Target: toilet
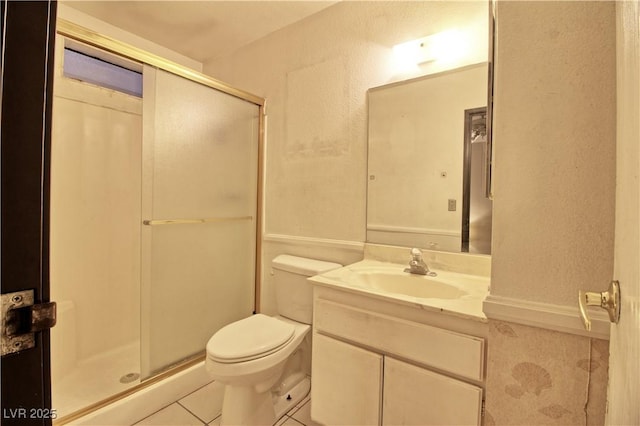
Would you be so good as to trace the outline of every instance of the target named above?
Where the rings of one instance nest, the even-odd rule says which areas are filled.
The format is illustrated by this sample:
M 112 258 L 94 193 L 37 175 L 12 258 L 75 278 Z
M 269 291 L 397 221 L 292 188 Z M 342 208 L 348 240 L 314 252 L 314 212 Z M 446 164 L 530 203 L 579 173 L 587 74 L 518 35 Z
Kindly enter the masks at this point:
M 288 255 L 278 255 L 272 262 L 278 315 L 273 317 L 262 314 L 257 314 L 225 326 L 212 336 L 206 346 L 206 368 L 212 378 L 225 385 L 222 409 L 221 425 L 271 425 L 279 418 L 308 394 L 310 387 L 308 360 L 311 356 L 311 337 L 310 328 L 313 310 L 313 288 L 306 278 L 343 266 L 339 264 Z

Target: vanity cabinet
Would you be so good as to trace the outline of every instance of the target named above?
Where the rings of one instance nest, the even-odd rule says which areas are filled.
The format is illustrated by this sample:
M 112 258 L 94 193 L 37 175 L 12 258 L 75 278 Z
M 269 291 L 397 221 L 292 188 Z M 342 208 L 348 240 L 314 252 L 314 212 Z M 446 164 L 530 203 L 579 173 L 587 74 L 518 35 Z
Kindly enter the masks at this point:
M 378 354 L 317 333 L 313 338 L 314 351 L 312 360 L 313 393 L 312 416 L 319 422 L 326 425 L 377 425 L 380 414 L 381 406 L 380 396 L 382 389 L 383 356 Z
M 362 308 L 316 297 L 314 301 L 314 321 L 312 367 L 311 415 L 313 420 L 326 425 L 350 424 L 369 425 L 480 425 L 483 395 L 485 339 L 436 327 Z

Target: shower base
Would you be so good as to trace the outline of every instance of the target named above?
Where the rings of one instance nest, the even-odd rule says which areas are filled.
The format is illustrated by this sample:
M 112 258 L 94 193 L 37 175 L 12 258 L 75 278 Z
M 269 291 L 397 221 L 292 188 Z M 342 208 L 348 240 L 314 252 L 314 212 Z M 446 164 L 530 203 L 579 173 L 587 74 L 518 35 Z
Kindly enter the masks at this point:
M 132 425 L 176 401 L 181 399 L 212 381 L 205 368 L 204 361 L 200 361 L 195 364 L 158 381 L 136 392 L 73 421 L 73 426 L 97 426 Z
M 120 381 L 124 377 L 131 377 L 140 373 L 140 342 L 134 342 L 85 360 L 79 361 L 73 370 L 61 378 L 52 378 L 52 408 L 56 410 L 57 417 L 61 418 L 126 390 L 139 384 L 139 379 Z

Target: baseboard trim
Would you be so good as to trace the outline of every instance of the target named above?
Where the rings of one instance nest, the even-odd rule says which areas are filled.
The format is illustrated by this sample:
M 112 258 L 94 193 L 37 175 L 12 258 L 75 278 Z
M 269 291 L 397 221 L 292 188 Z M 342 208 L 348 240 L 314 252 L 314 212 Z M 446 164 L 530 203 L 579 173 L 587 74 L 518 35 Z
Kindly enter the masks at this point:
M 561 332 L 608 340 L 610 331 L 610 322 L 607 313 L 590 310 L 589 314 L 592 324 L 592 331 L 588 332 L 584 328 L 580 318 L 579 309 L 576 301 L 576 306 L 557 305 L 493 295 L 489 294 L 483 304 L 483 311 L 489 320 L 498 320 L 547 329 Z
M 321 238 L 297 236 L 281 234 L 264 234 L 263 241 L 287 244 L 298 245 L 322 247 L 326 247 L 352 251 L 364 252 L 364 242 L 343 240 L 325 239 Z

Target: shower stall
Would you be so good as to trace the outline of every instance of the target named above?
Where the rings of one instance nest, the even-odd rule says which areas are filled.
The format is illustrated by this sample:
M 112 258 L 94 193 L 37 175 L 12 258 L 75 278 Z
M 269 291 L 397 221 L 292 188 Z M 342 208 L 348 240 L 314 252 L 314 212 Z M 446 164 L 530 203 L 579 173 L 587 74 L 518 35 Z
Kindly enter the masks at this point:
M 256 308 L 257 237 L 259 233 L 259 182 L 264 100 L 143 52 L 94 34 L 63 21 L 58 26 L 53 111 L 51 210 L 51 295 L 58 303 L 58 323 L 52 331 L 52 402 L 63 422 L 144 386 L 149 379 L 203 359 L 205 344 L 211 335 L 226 324 L 251 315 Z

